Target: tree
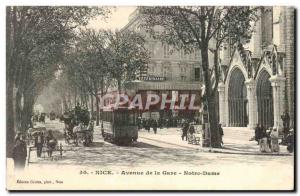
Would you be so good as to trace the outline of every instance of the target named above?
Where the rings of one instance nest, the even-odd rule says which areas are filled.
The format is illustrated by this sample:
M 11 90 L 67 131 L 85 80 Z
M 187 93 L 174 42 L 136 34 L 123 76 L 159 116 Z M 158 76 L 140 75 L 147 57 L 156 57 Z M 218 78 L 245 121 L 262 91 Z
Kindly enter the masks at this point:
M 110 65 L 108 61 L 109 56 L 108 50 L 105 46 L 107 39 L 106 32 L 102 30 L 97 31 L 90 29 L 85 29 L 80 31 L 76 38 L 76 42 L 74 44 L 74 48 L 70 51 L 66 57 L 65 62 L 65 71 L 69 76 L 69 80 L 77 76 L 77 79 L 73 79 L 73 83 L 77 86 L 83 86 L 82 90 L 88 92 L 91 96 L 91 108 L 93 111 L 93 96 L 96 101 L 96 125 L 99 125 L 99 108 L 98 106 L 100 101 L 99 98 L 99 89 L 102 96 L 106 92 L 111 83 Z
M 172 45 L 177 49 L 183 49 L 187 52 L 192 52 L 196 47 L 201 53 L 201 63 L 205 87 L 205 93 L 203 99 L 207 104 L 208 108 L 211 138 L 211 147 L 222 147 L 217 125 L 217 112 L 215 109 L 215 102 L 217 94 L 217 88 L 219 76 L 218 57 L 218 52 L 222 47 L 224 42 L 230 39 L 233 42 L 238 42 L 250 39 L 252 31 L 251 25 L 257 18 L 256 12 L 257 8 L 245 7 L 223 6 L 193 6 L 185 7 L 171 6 L 167 7 L 139 7 L 143 19 L 142 26 L 155 38 Z M 213 63 L 213 73 L 209 66 L 209 51 L 212 51 L 215 55 L 215 59 Z M 211 78 L 214 73 L 217 82 L 213 85 Z M 164 29 L 161 31 L 157 31 L 155 26 L 160 26 Z M 215 47 L 213 48 L 209 47 L 212 42 Z
M 117 82 L 117 87 L 120 92 L 124 81 L 135 79 L 135 74 L 144 66 L 148 63 L 149 59 L 149 54 L 145 46 L 145 41 L 144 37 L 140 34 L 136 32 L 128 30 L 124 30 L 122 31 L 118 31 L 114 32 L 110 31 L 106 31 L 107 41 L 106 45 L 109 52 L 107 53 L 109 56 L 108 60 L 110 65 L 110 72 L 112 76 Z
M 71 48 L 66 56 L 64 64 L 64 71 L 76 86 L 84 86 L 86 91 L 88 91 L 90 95 L 95 97 L 96 103 L 96 125 L 99 125 L 99 117 L 100 111 L 99 109 L 100 99 L 99 95 L 102 96 L 107 92 L 108 88 L 113 86 L 116 82 L 119 92 L 124 81 L 133 79 L 137 71 L 148 62 L 148 53 L 144 46 L 145 40 L 140 34 L 130 31 L 118 31 L 114 32 L 110 31 L 102 30 L 97 31 L 89 29 L 81 29 L 79 32 L 74 43 L 74 47 Z
M 8 6 L 6 9 L 6 31 L 7 40 L 6 44 L 7 50 L 6 54 L 7 66 L 7 157 L 12 156 L 10 152 L 14 137 L 16 131 L 24 132 L 28 127 L 33 105 L 37 96 L 46 84 L 53 79 L 59 63 L 62 59 L 64 50 L 69 44 L 74 34 L 75 29 L 79 26 L 86 25 L 91 17 L 99 15 L 105 16 L 108 12 L 107 9 L 99 7 L 52 7 L 38 6 L 34 7 L 14 6 L 15 7 Z

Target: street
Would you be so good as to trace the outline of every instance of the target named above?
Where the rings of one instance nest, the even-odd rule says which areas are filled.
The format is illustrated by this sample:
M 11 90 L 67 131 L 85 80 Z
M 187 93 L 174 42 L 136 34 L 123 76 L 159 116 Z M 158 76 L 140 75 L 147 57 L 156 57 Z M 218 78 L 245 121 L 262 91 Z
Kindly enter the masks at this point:
M 175 138 L 181 141 L 179 129 L 161 130 L 155 136 L 152 130 L 150 133 L 143 131 L 140 132 L 138 142 L 131 146 L 119 146 L 103 141 L 98 127 L 96 127 L 93 146 L 89 147 L 66 145 L 62 139 L 58 142 L 62 144 L 64 150 L 62 158 L 59 157 L 59 152 L 55 152 L 53 158 L 36 158 L 35 150 L 32 152 L 30 164 L 26 166 L 25 173 L 34 170 L 48 173 L 52 175 L 56 172 L 61 172 L 62 165 L 64 171 L 70 171 L 70 175 L 81 175 L 84 173 L 91 178 L 95 172 L 98 174 L 107 171 L 117 174 L 112 179 L 119 175 L 133 173 L 133 177 L 137 177 L 135 172 L 146 172 L 150 170 L 163 173 L 167 176 L 174 174 L 182 178 L 187 178 L 187 180 L 195 179 L 200 181 L 213 180 L 223 182 L 225 177 L 229 179 L 229 184 L 217 185 L 218 188 L 228 189 L 236 187 L 237 183 L 246 189 L 267 189 L 276 185 L 278 189 L 291 189 L 293 186 L 292 182 L 293 174 L 293 155 L 274 156 L 257 154 L 251 155 L 239 153 L 213 153 L 201 150 L 200 146 L 189 144 L 185 141 L 174 143 Z M 62 132 L 64 124 L 56 120 L 52 121 L 47 120 L 45 124 L 47 130 L 51 129 L 55 132 L 59 131 Z M 159 138 L 172 138 L 167 142 L 159 139 Z M 176 183 L 181 178 L 173 177 L 172 180 Z M 202 189 L 209 189 L 209 187 L 198 186 Z M 224 141 L 231 141 L 230 138 L 224 138 Z M 165 178 L 156 180 L 164 182 Z M 266 184 L 266 177 L 268 180 Z M 256 145 L 254 141 L 253 145 Z
M 90 147 L 85 147 L 81 146 L 77 147 L 70 145 L 68 146 L 63 140 L 59 140 L 67 151 L 63 155 L 65 158 L 54 163 L 57 164 L 72 164 L 97 165 L 101 164 L 118 166 L 132 166 L 132 164 L 138 165 L 146 163 L 156 165 L 166 164 L 172 161 L 176 161 L 177 164 L 192 165 L 190 166 L 212 164 L 213 160 L 217 158 L 220 165 L 239 163 L 243 163 L 246 159 L 248 164 L 253 164 L 262 166 L 275 163 L 276 162 L 285 165 L 285 168 L 293 164 L 293 156 L 263 156 L 259 155 L 253 156 L 240 156 L 239 154 L 205 153 L 199 152 L 200 146 L 189 144 L 185 141 L 179 144 L 173 144 L 174 138 L 181 140 L 180 135 L 180 128 L 170 129 L 170 133 L 166 132 L 158 132 L 155 136 L 152 130 L 149 134 L 145 131 L 140 131 L 138 142 L 132 146 L 119 146 L 103 141 L 99 127 L 96 127 L 94 135 L 94 144 Z M 63 133 L 64 124 L 56 120 L 52 121 L 47 120 L 45 124 L 47 130 L 59 131 Z M 154 138 L 170 138 L 170 142 L 159 140 Z M 52 163 L 47 159 L 39 161 L 43 162 Z M 230 139 L 224 138 L 225 142 Z

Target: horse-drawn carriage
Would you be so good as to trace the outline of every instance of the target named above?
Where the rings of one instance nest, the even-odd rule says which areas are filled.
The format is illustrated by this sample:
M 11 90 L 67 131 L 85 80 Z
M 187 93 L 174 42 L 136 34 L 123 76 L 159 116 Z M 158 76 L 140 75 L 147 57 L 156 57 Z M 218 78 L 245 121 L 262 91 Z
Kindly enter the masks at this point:
M 92 120 L 90 120 L 89 113 L 88 111 L 80 108 L 81 107 L 76 106 L 74 110 L 67 112 L 64 114 L 63 118 L 65 125 L 64 134 L 66 143 L 69 144 L 74 143 L 72 144 L 79 145 L 81 142 L 84 146 L 88 146 L 93 142 L 93 138 L 94 124 Z
M 39 117 L 38 121 L 41 122 L 45 123 L 46 113 L 41 113 Z

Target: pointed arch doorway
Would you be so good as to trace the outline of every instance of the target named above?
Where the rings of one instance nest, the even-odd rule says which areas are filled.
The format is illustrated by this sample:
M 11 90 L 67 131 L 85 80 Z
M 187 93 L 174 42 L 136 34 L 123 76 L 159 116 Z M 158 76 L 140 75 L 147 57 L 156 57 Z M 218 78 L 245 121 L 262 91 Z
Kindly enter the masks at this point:
M 262 70 L 259 75 L 257 82 L 256 92 L 257 96 L 257 100 L 258 124 L 262 125 L 266 128 L 273 127 L 274 123 L 273 102 L 273 98 L 271 82 L 269 81 L 270 75 L 266 70 Z
M 242 72 L 239 68 L 235 68 L 232 72 L 231 77 L 229 81 L 228 98 L 229 120 L 229 126 L 236 127 L 246 127 L 248 123 L 248 108 L 247 91 L 245 83 L 245 78 Z

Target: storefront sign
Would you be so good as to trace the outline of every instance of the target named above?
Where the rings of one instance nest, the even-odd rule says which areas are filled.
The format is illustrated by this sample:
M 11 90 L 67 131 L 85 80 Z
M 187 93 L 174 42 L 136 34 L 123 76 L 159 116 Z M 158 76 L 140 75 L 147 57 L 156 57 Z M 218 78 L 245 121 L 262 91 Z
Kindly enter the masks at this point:
M 167 79 L 165 77 L 155 76 L 142 76 L 141 75 L 140 80 L 147 81 L 164 81 Z

